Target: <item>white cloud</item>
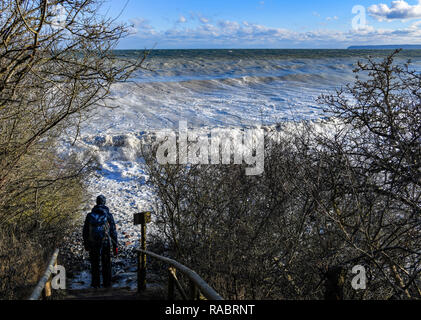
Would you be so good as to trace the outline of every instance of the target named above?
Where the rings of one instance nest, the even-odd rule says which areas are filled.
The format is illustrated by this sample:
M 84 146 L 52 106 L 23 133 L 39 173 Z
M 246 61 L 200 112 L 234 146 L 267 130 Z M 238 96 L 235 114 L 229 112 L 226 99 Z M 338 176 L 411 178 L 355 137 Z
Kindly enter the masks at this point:
M 209 21 L 210 20 L 204 17 L 201 17 L 199 18 L 200 22 L 204 23 L 208 23 Z
M 138 38 L 151 40 L 149 41 L 160 44 L 163 46 L 178 46 L 180 47 L 194 45 L 205 47 L 213 46 L 230 47 L 285 47 L 285 45 L 298 45 L 313 47 L 320 47 L 327 46 L 334 47 L 351 45 L 356 43 L 360 44 L 407 43 L 417 43 L 421 37 L 421 20 L 406 28 L 400 29 L 376 29 L 371 26 L 367 26 L 358 30 L 340 31 L 324 29 L 320 30 L 314 30 L 307 32 L 300 32 L 286 29 L 269 27 L 245 21 L 241 22 L 226 20 L 220 20 L 215 23 L 211 23 L 198 19 L 196 24 L 188 28 L 175 28 L 159 31 L 152 28 L 146 20 L 142 19 L 137 19 L 135 24 L 138 30 Z
M 380 21 L 403 20 L 412 19 L 416 19 L 421 18 L 421 0 L 418 0 L 418 4 L 410 5 L 406 1 L 402 0 L 392 1 L 390 8 L 388 5 L 382 3 L 377 5 L 373 5 L 368 8 L 368 12 L 369 12 L 371 16 Z
M 133 18 L 135 19 L 130 19 L 129 22 L 131 26 L 129 29 L 129 33 L 132 34 L 140 35 L 145 36 L 152 36 L 158 34 L 150 24 L 148 20 L 143 18 Z
M 410 29 L 415 30 L 419 30 L 417 29 L 421 27 L 421 20 L 420 20 L 418 21 L 417 21 L 411 24 Z
M 178 20 L 179 23 L 186 23 L 187 21 L 187 20 L 184 16 L 180 16 Z
M 336 16 L 332 16 L 334 17 L 327 17 L 326 20 L 328 21 L 336 20 L 340 19 Z

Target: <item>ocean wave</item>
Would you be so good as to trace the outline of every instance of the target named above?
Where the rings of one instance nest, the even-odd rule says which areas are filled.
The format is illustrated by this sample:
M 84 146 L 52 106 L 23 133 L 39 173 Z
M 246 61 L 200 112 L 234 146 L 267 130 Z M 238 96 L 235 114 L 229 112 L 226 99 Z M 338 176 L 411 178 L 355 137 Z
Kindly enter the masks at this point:
M 225 126 L 254 124 L 258 123 L 269 124 L 290 119 L 313 119 L 322 116 L 322 109 L 315 100 L 323 93 L 332 93 L 338 88 L 354 81 L 353 69 L 356 63 L 370 53 L 356 51 L 336 50 L 231 50 L 160 50 L 152 52 L 145 66 L 151 69 L 138 71 L 130 83 L 120 83 L 112 86 L 111 97 L 107 104 L 118 109 L 106 110 L 95 116 L 91 124 L 85 127 L 88 132 L 126 133 L 142 130 L 176 127 L 179 120 L 186 120 L 194 126 L 213 125 Z M 420 68 L 421 56 L 413 58 L 416 67 Z M 406 55 L 397 59 L 406 60 Z M 380 57 L 386 53 L 375 54 Z M 134 52 L 128 52 L 129 57 Z
M 143 90 L 173 90 L 183 88 L 197 90 L 209 91 L 215 89 L 228 89 L 229 86 L 237 87 L 242 86 L 273 84 L 275 82 L 283 83 L 294 82 L 299 82 L 305 84 L 319 86 L 323 83 L 327 85 L 336 83 L 340 80 L 344 79 L 343 75 L 336 75 L 325 73 L 316 73 L 312 74 L 308 73 L 291 73 L 277 76 L 275 75 L 257 75 L 235 76 L 224 76 L 212 78 L 183 80 L 159 82 L 161 81 L 135 83 L 136 87 Z M 131 83 L 130 87 L 134 87 Z
M 206 63 L 199 61 L 179 62 L 181 61 L 159 62 L 151 62 L 150 67 L 151 71 L 143 70 L 136 74 L 133 80 L 140 83 L 157 82 L 176 82 L 196 80 L 238 79 L 244 77 L 279 78 L 285 76 L 299 74 L 314 75 L 321 74 L 333 76 L 346 73 L 352 74 L 352 63 L 344 61 L 314 61 L 260 61 L 240 60 L 238 61 L 209 61 Z

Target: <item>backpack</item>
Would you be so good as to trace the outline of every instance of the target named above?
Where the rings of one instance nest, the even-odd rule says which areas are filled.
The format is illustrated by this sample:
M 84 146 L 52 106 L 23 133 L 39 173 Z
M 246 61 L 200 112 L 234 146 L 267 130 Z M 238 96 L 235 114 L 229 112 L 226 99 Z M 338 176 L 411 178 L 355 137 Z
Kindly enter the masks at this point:
M 92 212 L 91 213 L 88 226 L 88 240 L 91 245 L 95 246 L 99 246 L 102 242 L 110 241 L 110 226 L 107 218 L 107 214 L 99 214 Z

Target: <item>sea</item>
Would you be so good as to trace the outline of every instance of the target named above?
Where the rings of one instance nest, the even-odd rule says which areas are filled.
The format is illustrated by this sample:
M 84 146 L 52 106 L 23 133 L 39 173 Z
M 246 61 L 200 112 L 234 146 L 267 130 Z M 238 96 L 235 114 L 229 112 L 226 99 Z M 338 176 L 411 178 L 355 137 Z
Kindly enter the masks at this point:
M 106 196 L 108 205 L 117 223 L 121 255 L 113 261 L 113 267 L 120 280 L 113 286 L 136 286 L 135 268 L 132 252 L 139 245 L 140 229 L 133 225 L 133 213 L 155 209 L 155 190 L 147 183 L 148 175 L 141 153 L 142 139 L 150 132 L 165 129 L 177 130 L 180 121 L 186 121 L 189 127 L 206 129 L 254 126 L 268 126 L 287 121 L 316 120 L 327 116 L 316 99 L 322 94 L 329 94 L 355 80 L 354 70 L 358 61 L 363 61 L 370 56 L 377 60 L 386 58 L 392 51 L 384 50 L 152 50 L 148 54 L 142 69 L 134 73 L 128 82 L 113 85 L 107 104 L 110 108 L 98 108 L 90 120 L 84 123 L 76 141 L 73 134 L 63 137 L 59 152 L 67 156 L 74 151 L 79 155 L 90 154 L 96 157 L 99 169 L 87 182 L 88 191 L 92 198 L 81 214 L 82 219 L 90 209 L 97 195 L 102 194 Z M 421 72 L 421 50 L 404 50 L 396 58 L 396 63 L 402 64 L 411 59 L 413 69 Z M 87 268 L 71 279 L 71 288 L 88 288 L 90 282 L 87 255 L 78 244 Z M 135 59 L 143 56 L 144 50 L 120 51 L 113 52 L 120 59 Z M 154 232 L 154 223 L 150 223 L 149 232 Z
M 144 69 L 135 72 L 129 82 L 116 84 L 112 89 L 112 100 L 108 104 L 119 109 L 98 113 L 97 132 L 109 132 L 118 133 L 136 130 L 145 130 L 177 127 L 179 120 L 186 120 L 191 127 L 209 126 L 216 127 L 255 125 L 268 125 L 283 121 L 320 118 L 324 114 L 321 106 L 316 99 L 322 94 L 332 93 L 337 89 L 354 81 L 355 75 L 353 71 L 358 61 L 363 61 L 370 56 L 376 59 L 383 59 L 393 51 L 387 50 L 264 50 L 154 50 L 150 51 L 143 65 Z M 404 63 L 410 59 L 414 69 L 421 70 L 421 50 L 403 50 L 396 58 L 396 63 Z M 117 50 L 114 55 L 122 59 L 134 59 L 144 54 L 144 50 Z

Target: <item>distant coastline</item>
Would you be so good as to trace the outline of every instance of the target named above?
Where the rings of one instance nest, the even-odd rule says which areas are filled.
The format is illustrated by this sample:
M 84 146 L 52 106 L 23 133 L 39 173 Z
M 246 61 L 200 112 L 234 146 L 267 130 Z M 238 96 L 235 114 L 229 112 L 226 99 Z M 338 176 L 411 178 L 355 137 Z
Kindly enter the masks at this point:
M 355 49 L 359 50 L 364 49 L 383 49 L 387 50 L 402 49 L 416 49 L 421 50 L 421 44 L 419 45 L 376 45 L 356 46 L 351 46 L 346 49 L 352 50 L 356 50 Z

